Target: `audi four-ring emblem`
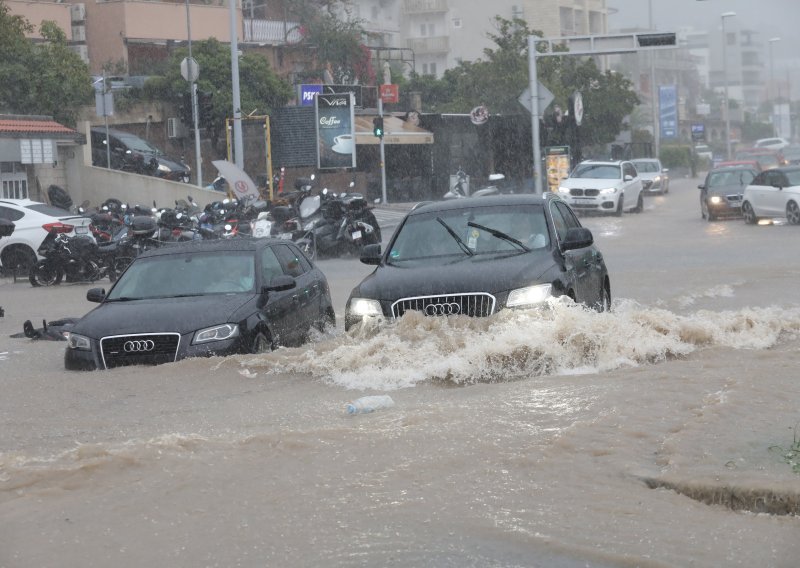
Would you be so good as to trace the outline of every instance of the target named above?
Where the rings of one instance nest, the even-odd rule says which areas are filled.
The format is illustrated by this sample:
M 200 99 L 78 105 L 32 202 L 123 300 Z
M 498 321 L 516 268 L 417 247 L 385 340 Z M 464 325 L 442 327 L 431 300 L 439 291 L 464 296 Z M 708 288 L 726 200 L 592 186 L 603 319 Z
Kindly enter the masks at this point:
M 428 304 L 424 309 L 424 313 L 428 316 L 433 316 L 456 315 L 461 313 L 461 307 L 459 303 L 455 302 L 448 302 L 450 303 Z
M 123 348 L 126 353 L 141 352 L 152 351 L 155 346 L 154 340 L 131 340 L 124 342 Z

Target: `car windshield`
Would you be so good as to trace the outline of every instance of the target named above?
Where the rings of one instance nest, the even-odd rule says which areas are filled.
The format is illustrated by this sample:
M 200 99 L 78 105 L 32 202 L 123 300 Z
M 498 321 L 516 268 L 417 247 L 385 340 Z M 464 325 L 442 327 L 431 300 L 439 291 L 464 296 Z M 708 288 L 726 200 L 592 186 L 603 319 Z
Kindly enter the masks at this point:
M 147 141 L 135 136 L 129 135 L 120 135 L 119 137 L 129 148 L 133 150 L 161 155 L 162 153 L 159 149 L 152 145 Z
M 146 257 L 135 260 L 120 278 L 107 296 L 107 301 L 121 301 L 143 299 L 179 297 L 213 294 L 223 294 L 253 292 L 255 284 L 255 268 L 254 255 L 250 253 L 236 253 L 229 251 L 191 253 Z
M 650 161 L 633 161 L 634 164 L 638 172 L 651 173 L 656 173 L 660 172 L 660 168 L 658 162 Z
M 410 216 L 402 226 L 390 250 L 389 264 L 422 259 L 464 258 L 476 255 L 519 253 L 548 247 L 550 240 L 543 207 L 538 205 L 517 205 L 513 206 L 490 206 L 440 211 Z
M 608 179 L 621 179 L 620 166 L 607 164 L 579 164 L 569 177 L 574 178 Z
M 751 183 L 757 172 L 747 169 L 731 169 L 712 172 L 709 175 L 707 185 L 708 188 L 727 186 L 732 186 L 736 185 L 745 186 Z

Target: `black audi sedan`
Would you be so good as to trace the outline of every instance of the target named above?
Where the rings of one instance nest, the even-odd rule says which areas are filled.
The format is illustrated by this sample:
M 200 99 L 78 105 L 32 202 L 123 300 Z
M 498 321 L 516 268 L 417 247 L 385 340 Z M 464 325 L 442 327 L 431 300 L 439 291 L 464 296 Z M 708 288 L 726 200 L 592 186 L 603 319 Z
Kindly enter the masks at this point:
M 367 317 L 400 318 L 406 311 L 415 310 L 429 316 L 465 315 L 476 317 L 489 316 L 505 308 L 528 308 L 540 306 L 550 298 L 564 295 L 601 311 L 609 309 L 611 300 L 610 281 L 602 255 L 594 245 L 592 233 L 582 226 L 568 205 L 554 193 L 542 195 L 509 195 L 470 198 L 424 204 L 409 212 L 382 253 L 378 244 L 365 247 L 361 257 L 363 263 L 376 265 L 376 269 L 352 290 L 346 306 L 345 328 L 349 329 Z
M 321 330 L 336 323 L 326 276 L 292 243 L 276 239 L 223 239 L 173 245 L 150 251 L 136 258 L 107 293 L 101 287 L 87 291 L 87 300 L 101 304 L 77 321 L 69 332 L 65 355 L 65 368 L 79 370 L 106 369 L 125 365 L 166 363 L 190 357 L 264 352 L 281 345 L 298 345 L 307 340 L 312 327 Z

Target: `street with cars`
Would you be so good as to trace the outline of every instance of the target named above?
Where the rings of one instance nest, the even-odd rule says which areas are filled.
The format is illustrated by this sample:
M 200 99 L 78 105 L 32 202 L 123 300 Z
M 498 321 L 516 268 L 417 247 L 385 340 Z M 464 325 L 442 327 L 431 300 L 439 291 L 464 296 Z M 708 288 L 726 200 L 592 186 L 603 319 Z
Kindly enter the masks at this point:
M 185 542 L 178 564 L 251 564 L 247 559 L 318 565 L 352 557 L 352 540 L 342 541 L 342 532 L 366 535 L 369 564 L 457 556 L 467 562 L 484 557 L 485 548 L 463 536 L 479 534 L 495 560 L 510 564 L 523 557 L 554 565 L 620 565 L 608 555 L 661 558 L 673 565 L 713 565 L 721 559 L 776 566 L 792 566 L 794 521 L 786 514 L 754 515 L 703 502 L 725 487 L 747 511 L 760 511 L 759 491 L 770 488 L 777 502 L 787 503 L 797 474 L 770 446 L 791 444 L 797 389 L 795 364 L 800 317 L 795 296 L 796 268 L 784 254 L 797 229 L 783 218 L 750 226 L 740 218 L 703 220 L 698 210 L 701 178 L 671 175 L 669 194 L 645 196 L 641 213 L 578 215 L 607 267 L 613 306 L 607 312 L 556 301 L 547 310 L 505 309 L 488 318 L 427 317 L 412 312 L 390 325 L 345 327 L 348 300 L 377 267 L 352 256 L 312 260 L 327 280 L 337 327 L 311 331 L 305 342 L 264 353 L 190 358 L 155 366 L 132 365 L 81 374 L 63 369 L 67 342 L 25 338 L 22 324 L 80 317 L 98 305 L 86 297 L 119 294 L 108 281 L 33 288 L 27 280 L 0 279 L 0 366 L 3 372 L 0 501 L 0 552 L 30 559 L 60 557 L 70 566 L 90 556 L 133 567 L 175 554 L 175 542 Z M 454 264 L 470 263 L 472 273 L 494 257 L 480 255 L 481 245 L 500 248 L 510 261 L 557 259 L 555 249 L 523 248 L 482 228 L 465 226 L 480 233 L 466 254 L 443 226 Z M 193 297 L 112 302 L 118 327 L 168 321 Z M 234 309 L 238 291 L 210 305 L 198 301 L 191 327 L 201 340 L 230 334 L 206 318 L 218 310 Z M 391 394 L 393 408 L 348 418 L 345 404 L 365 394 Z M 387 244 L 413 204 L 391 204 L 373 209 Z M 448 221 L 468 200 L 416 209 L 418 218 Z M 517 206 L 540 208 L 545 200 L 534 195 L 485 198 L 490 209 L 507 197 Z M 604 523 L 610 512 L 634 502 L 631 522 Z M 149 348 L 152 337 L 126 338 L 130 354 Z M 417 262 L 398 243 L 395 269 Z M 555 550 L 525 536 L 543 531 L 560 546 Z M 239 546 L 211 546 L 203 536 L 212 533 Z M 162 260 L 171 254 L 156 250 L 136 262 Z M 166 278 L 150 291 L 157 296 L 175 281 Z M 645 533 L 669 535 L 669 540 L 640 538 Z M 488 216 L 472 222 L 488 228 Z M 496 531 L 510 521 L 517 529 Z M 230 263 L 244 251 L 229 251 Z M 303 545 L 313 532 L 315 547 Z

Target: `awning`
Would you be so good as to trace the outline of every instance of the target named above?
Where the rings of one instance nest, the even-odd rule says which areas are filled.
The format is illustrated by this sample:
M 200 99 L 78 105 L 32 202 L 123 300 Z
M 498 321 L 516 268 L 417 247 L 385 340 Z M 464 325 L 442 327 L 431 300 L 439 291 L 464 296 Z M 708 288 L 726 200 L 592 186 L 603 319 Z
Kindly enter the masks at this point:
M 433 133 L 418 126 L 413 125 L 395 116 L 384 115 L 384 144 L 432 144 L 434 140 Z M 380 139 L 373 134 L 373 120 L 378 115 L 356 115 L 355 120 L 355 136 L 357 145 L 379 145 Z

